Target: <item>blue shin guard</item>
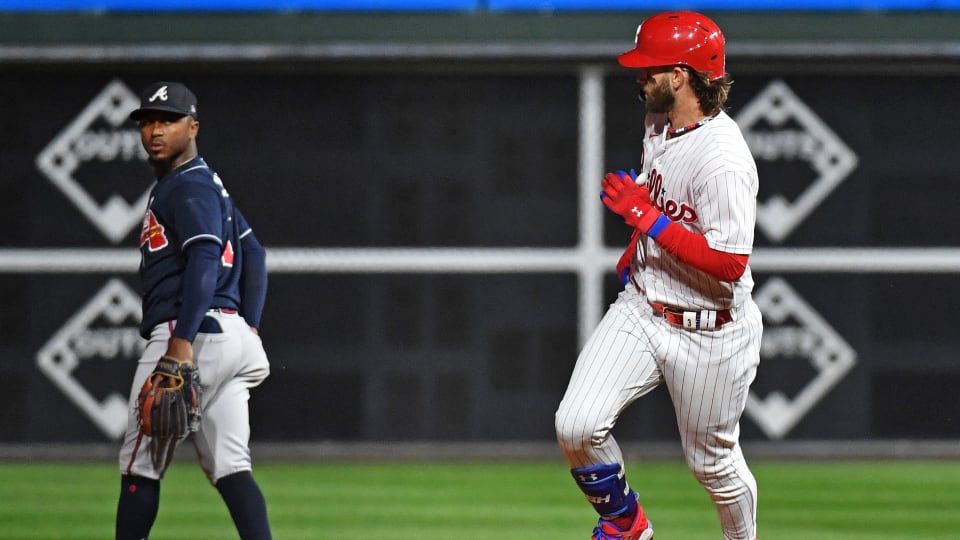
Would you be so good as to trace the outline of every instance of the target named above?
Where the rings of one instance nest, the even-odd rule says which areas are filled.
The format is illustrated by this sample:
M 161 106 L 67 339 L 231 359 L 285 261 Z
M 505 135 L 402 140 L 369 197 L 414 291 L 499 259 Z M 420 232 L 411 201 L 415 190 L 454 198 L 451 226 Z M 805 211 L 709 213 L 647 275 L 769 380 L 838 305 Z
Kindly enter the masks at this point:
M 571 469 L 571 473 L 588 500 L 600 515 L 607 517 L 633 513 L 637 506 L 637 496 L 627 483 L 624 471 L 620 464 L 603 464 Z

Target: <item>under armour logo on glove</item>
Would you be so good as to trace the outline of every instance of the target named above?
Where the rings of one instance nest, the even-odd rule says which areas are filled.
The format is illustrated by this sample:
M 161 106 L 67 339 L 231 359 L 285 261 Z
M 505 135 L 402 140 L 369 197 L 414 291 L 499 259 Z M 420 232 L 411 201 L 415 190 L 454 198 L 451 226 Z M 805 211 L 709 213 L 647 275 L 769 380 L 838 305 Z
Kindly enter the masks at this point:
M 622 217 L 628 225 L 640 230 L 654 239 L 668 226 L 671 221 L 652 205 L 649 191 L 646 185 L 638 185 L 632 176 L 613 173 L 607 173 L 602 182 L 601 200 L 606 207 Z

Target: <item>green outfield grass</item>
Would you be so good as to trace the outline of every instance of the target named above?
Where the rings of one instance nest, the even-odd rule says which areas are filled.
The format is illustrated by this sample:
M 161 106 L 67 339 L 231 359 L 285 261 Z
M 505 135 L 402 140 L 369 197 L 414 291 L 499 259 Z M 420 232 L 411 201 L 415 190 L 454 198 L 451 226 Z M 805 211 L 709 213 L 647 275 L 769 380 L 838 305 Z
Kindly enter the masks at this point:
M 276 540 L 311 539 L 474 540 L 586 540 L 596 517 L 582 498 L 561 461 L 542 463 L 459 463 L 437 464 L 333 463 L 261 463 L 254 472 L 268 500 Z M 755 461 L 751 463 L 760 484 L 760 535 L 762 540 L 943 540 L 960 538 L 960 463 L 943 461 L 792 463 Z M 40 464 L 0 463 L 0 537 L 6 540 L 49 539 L 111 539 L 119 480 L 113 464 Z M 657 528 L 657 540 L 716 540 L 721 538 L 712 504 L 682 463 L 674 460 L 630 464 L 628 472 Z M 163 484 L 161 509 L 151 540 L 236 539 L 225 505 L 192 462 L 177 461 Z

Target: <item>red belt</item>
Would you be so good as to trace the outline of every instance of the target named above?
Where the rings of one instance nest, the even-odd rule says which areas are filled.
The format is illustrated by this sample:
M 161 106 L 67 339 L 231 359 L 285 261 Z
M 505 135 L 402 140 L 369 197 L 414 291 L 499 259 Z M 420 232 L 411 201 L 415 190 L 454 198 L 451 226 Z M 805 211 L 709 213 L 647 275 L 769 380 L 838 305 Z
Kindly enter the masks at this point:
M 238 313 L 238 310 L 229 308 L 211 308 L 211 310 L 218 311 L 221 313 L 226 314 L 234 314 Z
M 656 303 L 650 302 L 650 306 L 669 323 L 675 326 L 687 329 L 695 329 L 712 330 L 717 329 L 733 320 L 730 310 L 722 310 L 718 311 L 710 310 L 688 311 Z

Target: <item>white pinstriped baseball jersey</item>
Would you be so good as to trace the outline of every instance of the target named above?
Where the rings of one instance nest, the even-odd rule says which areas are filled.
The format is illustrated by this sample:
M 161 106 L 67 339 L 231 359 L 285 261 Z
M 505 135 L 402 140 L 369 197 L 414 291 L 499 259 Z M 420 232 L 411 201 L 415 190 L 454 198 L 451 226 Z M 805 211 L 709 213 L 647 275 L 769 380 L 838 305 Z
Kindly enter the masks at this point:
M 752 251 L 759 180 L 755 162 L 738 126 L 725 112 L 720 112 L 715 118 L 702 126 L 680 136 L 667 139 L 665 115 L 647 114 L 642 169 L 656 207 L 673 221 L 693 232 L 704 235 L 710 248 L 732 253 L 749 255 Z M 733 282 L 723 281 L 680 261 L 673 255 L 664 250 L 651 238 L 642 235 L 633 267 L 633 280 L 652 302 L 684 308 L 720 310 L 740 305 L 752 291 L 753 281 L 749 266 L 739 279 Z
M 735 282 L 722 281 L 681 261 L 642 234 L 631 265 L 633 284 L 626 285 L 582 348 L 555 418 L 559 444 L 572 468 L 612 463 L 624 464 L 623 454 L 612 432 L 622 411 L 661 384 L 666 386 L 675 410 L 684 455 L 691 471 L 711 496 L 719 514 L 724 537 L 729 540 L 753 540 L 756 535 L 757 485 L 739 446 L 739 422 L 760 358 L 762 315 L 750 296 L 754 284 L 749 268 Z M 694 234 L 703 235 L 711 248 L 743 255 L 751 254 L 759 183 L 756 165 L 736 123 L 724 112 L 702 125 L 668 140 L 666 115 L 647 115 L 641 172 L 659 211 Z M 688 310 L 731 310 L 732 320 L 720 328 L 703 330 L 676 327 L 655 311 L 648 301 Z

